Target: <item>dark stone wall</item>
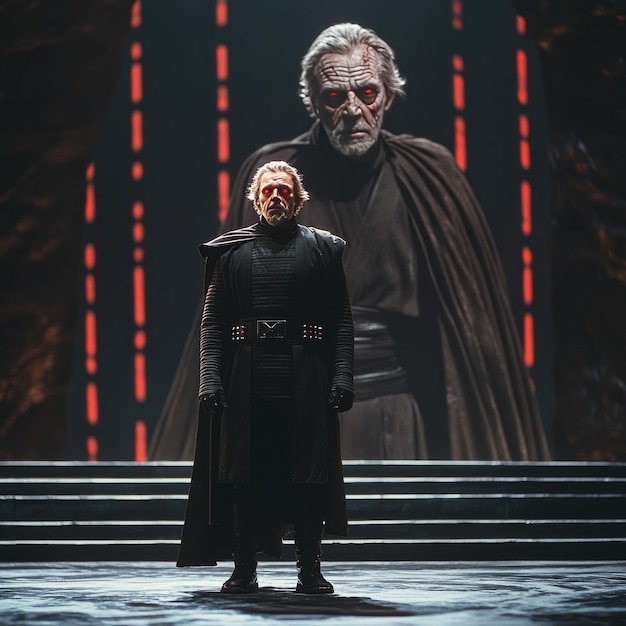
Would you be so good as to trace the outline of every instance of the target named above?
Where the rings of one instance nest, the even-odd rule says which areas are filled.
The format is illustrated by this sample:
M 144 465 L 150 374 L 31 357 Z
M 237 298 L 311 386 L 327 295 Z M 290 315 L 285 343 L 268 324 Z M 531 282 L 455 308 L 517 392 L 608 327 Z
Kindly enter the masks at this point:
M 106 118 L 107 105 L 118 82 L 120 60 L 129 28 L 132 0 L 28 0 L 14 0 L 0 5 L 0 246 L 1 301 L 0 306 L 0 460 L 62 458 L 65 429 L 65 394 L 70 378 L 82 254 L 81 244 L 85 191 L 85 171 Z
M 529 34 L 539 47 L 549 125 L 549 158 L 552 187 L 551 211 L 553 220 L 551 243 L 555 350 L 555 387 L 554 442 L 557 459 L 626 460 L 626 2 L 613 0 L 518 0 L 515 4 L 517 12 L 526 18 Z

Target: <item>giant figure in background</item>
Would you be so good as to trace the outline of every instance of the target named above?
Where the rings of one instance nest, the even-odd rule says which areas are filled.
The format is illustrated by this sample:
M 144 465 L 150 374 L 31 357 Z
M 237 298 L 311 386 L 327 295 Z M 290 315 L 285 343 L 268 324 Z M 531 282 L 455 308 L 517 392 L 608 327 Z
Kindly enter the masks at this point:
M 347 241 L 344 264 L 355 324 L 355 401 L 353 409 L 341 416 L 343 459 L 420 459 L 431 458 L 517 460 L 539 460 L 549 458 L 545 435 L 515 329 L 501 263 L 484 216 L 466 180 L 447 149 L 424 138 L 392 134 L 381 129 L 385 113 L 403 91 L 404 79 L 400 76 L 391 47 L 372 31 L 350 23 L 329 27 L 316 38 L 303 59 L 300 85 L 303 102 L 316 120 L 308 132 L 292 140 L 264 146 L 249 156 L 239 171 L 224 228 L 228 230 L 251 223 L 255 216 L 242 191 L 260 164 L 269 160 L 286 160 L 301 172 L 310 195 L 306 222 L 335 233 Z M 196 409 L 183 409 L 186 398 L 195 394 L 197 348 L 189 341 L 152 445 L 152 458 L 177 458 L 176 445 L 190 457 L 194 428 L 185 424 Z

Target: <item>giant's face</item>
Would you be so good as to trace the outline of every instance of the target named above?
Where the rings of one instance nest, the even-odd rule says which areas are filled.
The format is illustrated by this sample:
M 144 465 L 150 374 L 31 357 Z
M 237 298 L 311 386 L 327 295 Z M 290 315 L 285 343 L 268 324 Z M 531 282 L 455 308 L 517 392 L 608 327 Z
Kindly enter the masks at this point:
M 269 224 L 276 226 L 291 219 L 295 213 L 295 202 L 294 183 L 291 175 L 285 172 L 264 172 L 259 181 L 259 188 L 256 201 L 256 209 L 259 214 L 264 217 Z
M 325 129 L 331 143 L 336 150 L 349 157 L 361 157 L 376 143 L 382 124 L 384 113 L 392 103 L 393 97 L 387 97 L 379 70 L 377 52 L 366 46 L 359 46 L 347 54 L 328 54 L 322 57 L 316 68 L 317 89 L 313 99 L 314 109 Z

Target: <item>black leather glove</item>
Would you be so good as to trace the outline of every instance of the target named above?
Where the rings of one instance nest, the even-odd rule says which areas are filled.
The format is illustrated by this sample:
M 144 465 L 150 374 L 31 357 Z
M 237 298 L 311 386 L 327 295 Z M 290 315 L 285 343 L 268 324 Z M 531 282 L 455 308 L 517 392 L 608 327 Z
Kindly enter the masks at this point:
M 224 392 L 221 388 L 213 393 L 201 396 L 200 401 L 201 406 L 205 413 L 211 416 L 219 416 L 227 405 Z
M 332 387 L 328 400 L 330 407 L 338 412 L 343 412 L 347 411 L 352 407 L 354 399 L 354 394 L 350 391 L 336 387 Z

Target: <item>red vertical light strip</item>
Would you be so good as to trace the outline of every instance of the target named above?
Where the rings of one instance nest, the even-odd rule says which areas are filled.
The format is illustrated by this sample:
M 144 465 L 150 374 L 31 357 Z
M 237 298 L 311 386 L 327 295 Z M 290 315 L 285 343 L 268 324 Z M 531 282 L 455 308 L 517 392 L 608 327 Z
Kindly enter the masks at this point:
M 466 124 L 463 114 L 465 107 L 465 83 L 463 74 L 464 66 L 464 62 L 462 56 L 458 54 L 453 54 L 452 59 L 452 66 L 453 70 L 452 79 L 452 87 L 453 107 L 455 111 L 454 122 L 454 151 L 456 162 L 461 170 L 466 171 L 467 167 Z M 455 30 L 462 30 L 463 26 L 462 16 L 463 6 L 461 0 L 452 0 L 452 25 Z
M 529 182 L 523 179 L 520 184 L 521 213 L 522 215 L 522 234 L 525 236 L 529 236 L 532 232 L 532 227 L 531 186 Z
M 216 19 L 216 25 L 219 27 L 223 27 L 227 25 L 228 21 L 228 6 L 226 0 L 216 0 L 216 13 L 215 11 Z
M 135 424 L 135 459 L 139 462 L 145 462 L 147 459 L 147 434 L 145 422 L 139 419 Z
M 522 173 L 520 188 L 521 233 L 523 237 L 522 254 L 522 295 L 525 308 L 523 319 L 522 338 L 524 362 L 528 368 L 532 368 L 535 360 L 534 315 L 533 317 L 534 295 L 533 256 L 529 240 L 532 234 L 532 190 L 530 182 L 525 179 L 526 173 L 530 168 L 531 164 L 530 135 L 530 124 L 527 114 L 527 109 L 529 100 L 528 87 L 528 66 L 526 53 L 521 47 L 516 50 L 517 98 L 520 113 L 518 119 L 519 143 L 519 162 Z M 515 27 L 518 35 L 523 36 L 526 32 L 526 23 L 523 17 L 517 15 Z
M 463 8 L 461 0 L 452 0 L 452 25 L 454 29 L 459 30 L 463 29 Z
M 218 173 L 218 201 L 219 213 L 218 217 L 220 222 L 223 222 L 227 214 L 228 208 L 230 188 L 230 177 L 228 171 L 223 170 Z
M 223 222 L 227 215 L 230 192 L 230 178 L 229 173 L 226 167 L 230 158 L 230 131 L 229 122 L 226 116 L 229 108 L 228 86 L 227 82 L 229 77 L 228 46 L 219 43 L 216 47 L 216 73 L 217 87 L 216 108 L 218 113 L 217 130 L 217 160 L 221 167 L 218 171 L 217 176 L 218 216 L 219 221 Z M 224 28 L 228 23 L 228 5 L 227 0 L 216 0 L 215 11 L 216 25 L 218 29 Z
M 133 319 L 135 327 L 134 352 L 134 393 L 136 402 L 145 403 L 147 395 L 146 358 L 145 354 L 146 338 L 146 306 L 144 252 L 144 239 L 145 229 L 144 225 L 145 209 L 143 201 L 139 197 L 142 191 L 140 184 L 144 176 L 144 166 L 142 156 L 145 138 L 144 133 L 144 121 L 142 108 L 144 95 L 143 76 L 143 48 L 137 30 L 142 24 L 142 13 L 140 0 L 137 0 L 133 8 L 130 53 L 131 61 L 131 80 L 130 99 L 132 107 L 130 123 L 131 129 L 131 150 L 132 154 L 131 177 L 137 184 L 135 188 L 137 195 L 132 205 L 133 270 L 132 274 L 133 292 Z M 147 458 L 146 436 L 146 427 L 143 421 L 137 420 L 135 424 L 135 461 L 145 462 Z
M 99 422 L 98 389 L 95 377 L 97 370 L 97 320 L 95 308 L 96 300 L 96 280 L 94 272 L 96 267 L 96 249 L 93 242 L 87 241 L 84 248 L 85 288 L 84 294 L 86 307 L 84 323 L 85 333 L 85 369 L 87 376 L 87 380 L 85 388 L 85 416 L 89 429 L 86 444 L 87 459 L 93 462 L 98 460 L 98 441 L 92 430 Z M 95 179 L 95 166 L 92 162 L 86 169 L 85 220 L 87 227 L 94 223 L 96 216 Z M 89 227 L 86 232 L 89 236 Z

